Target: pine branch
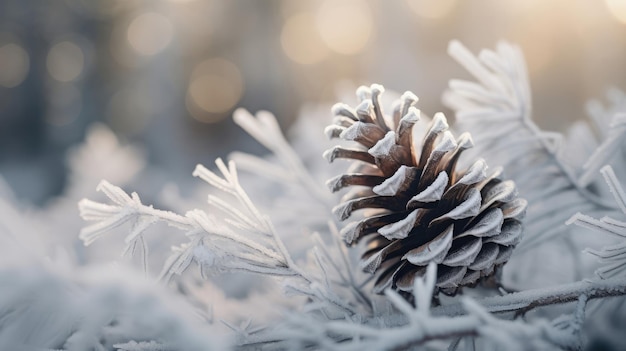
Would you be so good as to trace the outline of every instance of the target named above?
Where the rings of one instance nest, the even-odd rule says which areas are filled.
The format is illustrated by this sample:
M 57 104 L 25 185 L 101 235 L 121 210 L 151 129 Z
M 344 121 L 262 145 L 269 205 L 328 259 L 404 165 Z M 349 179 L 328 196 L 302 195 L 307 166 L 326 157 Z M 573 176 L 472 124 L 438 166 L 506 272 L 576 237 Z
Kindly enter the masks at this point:
M 289 290 L 309 297 L 313 302 L 310 306 L 317 304 L 317 308 L 325 313 L 345 315 L 354 315 L 358 313 L 358 307 L 335 291 L 336 285 L 324 284 L 330 267 L 325 263 L 330 260 L 318 261 L 317 270 L 321 273 L 316 276 L 310 267 L 303 268 L 294 261 L 269 219 L 258 210 L 239 183 L 237 172 L 234 162 L 229 162 L 228 166 L 218 159 L 216 163 L 222 177 L 200 165 L 196 167 L 194 174 L 225 193 L 235 198 L 238 208 L 219 197 L 210 196 L 208 202 L 229 216 L 222 222 L 200 210 L 189 211 L 183 216 L 144 205 L 135 193 L 129 196 L 120 188 L 103 181 L 99 188 L 113 201 L 114 205 L 102 204 L 87 200 L 81 201 L 79 205 L 83 219 L 99 221 L 83 229 L 80 236 L 88 246 L 113 228 L 130 221 L 136 223 L 126 239 L 127 245 L 125 252 L 133 252 L 138 243 L 142 243 L 144 231 L 152 224 L 161 221 L 182 230 L 189 241 L 173 248 L 170 257 L 165 261 L 159 279 L 168 281 L 173 275 L 180 275 L 195 261 L 204 269 L 211 269 L 216 272 L 233 271 L 245 271 L 258 274 L 292 278 L 285 283 Z M 365 303 L 366 309 L 371 307 Z M 144 248 L 143 255 L 147 254 Z
M 557 304 L 562 304 L 575 301 L 582 295 L 586 295 L 589 300 L 626 295 L 626 278 L 613 278 L 604 280 L 585 280 L 573 283 L 565 284 L 554 287 L 539 289 L 533 289 L 509 294 L 502 296 L 488 297 L 476 300 L 485 310 L 491 313 L 499 313 L 514 312 L 517 314 L 523 314 L 535 308 Z M 433 315 L 448 316 L 455 316 L 465 314 L 462 303 L 454 303 L 456 304 L 444 305 L 432 308 Z
M 218 165 L 227 179 L 222 179 L 206 169 L 198 168 L 196 173 L 235 196 L 246 208 L 251 216 L 247 222 L 254 230 L 248 233 L 257 239 L 252 239 L 240 234 L 198 210 L 190 211 L 184 216 L 144 205 L 134 192 L 130 197 L 120 188 L 103 181 L 99 187 L 116 205 L 99 204 L 90 200 L 82 200 L 79 204 L 81 215 L 85 220 L 95 220 L 99 222 L 82 229 L 80 237 L 86 245 L 90 245 L 112 229 L 132 220 L 136 223 L 126 240 L 128 246 L 125 251 L 133 251 L 132 246 L 136 245 L 135 239 L 142 236 L 145 230 L 151 225 L 157 222 L 164 222 L 183 231 L 191 242 L 175 250 L 173 254 L 165 263 L 162 277 L 169 277 L 173 274 L 181 274 L 195 258 L 202 258 L 199 263 L 213 265 L 215 269 L 234 270 L 247 270 L 264 274 L 287 275 L 298 274 L 289 268 L 289 259 L 284 256 L 286 252 L 277 238 L 267 218 L 261 215 L 238 184 L 234 164 L 228 169 L 218 159 Z M 206 247 L 214 254 L 194 257 L 197 247 Z M 230 245 L 218 245 L 226 241 Z
M 476 152 L 487 159 L 489 163 L 503 166 L 507 170 L 507 174 L 514 179 L 522 194 L 530 201 L 527 219 L 527 236 L 516 251 L 519 254 L 531 249 L 565 229 L 558 216 L 552 215 L 543 217 L 543 212 L 537 208 L 547 196 L 544 189 L 551 189 L 556 184 L 555 192 L 549 194 L 552 208 L 561 211 L 561 205 L 567 205 L 574 208 L 573 212 L 582 210 L 591 204 L 597 209 L 604 210 L 614 208 L 611 204 L 582 186 L 573 172 L 562 160 L 559 154 L 559 146 L 560 134 L 543 132 L 531 119 L 531 102 L 526 67 L 521 52 L 518 48 L 506 43 L 500 43 L 496 51 L 484 50 L 476 57 L 456 40 L 449 44 L 448 52 L 452 57 L 475 77 L 478 83 L 453 80 L 450 84 L 451 91 L 444 97 L 444 102 L 455 110 L 458 124 L 462 130 L 470 131 L 476 142 Z M 558 194 L 567 194 L 567 201 L 556 202 L 551 199 Z
M 413 291 L 416 303 L 415 308 L 394 290 L 388 290 L 384 293 L 399 313 L 385 317 L 380 315 L 367 319 L 357 315 L 336 320 L 325 320 L 308 315 L 289 315 L 285 325 L 268 332 L 252 335 L 242 341 L 241 346 L 259 346 L 274 342 L 279 349 L 283 345 L 302 348 L 345 350 L 360 350 L 364 347 L 376 350 L 398 350 L 411 349 L 434 340 L 445 340 L 464 337 L 482 337 L 492 344 L 514 350 L 520 349 L 530 341 L 534 344 L 534 349 L 553 349 L 557 347 L 567 349 L 578 349 L 580 340 L 577 333 L 586 303 L 589 295 L 576 295 L 571 301 L 579 299 L 579 306 L 572 318 L 558 319 L 551 323 L 542 320 L 529 323 L 499 319 L 490 313 L 490 308 L 502 312 L 508 310 L 501 305 L 509 306 L 516 301 L 498 301 L 463 299 L 460 303 L 450 306 L 430 308 L 436 279 L 436 264 L 430 264 L 427 270 L 426 276 L 416 279 Z M 532 296 L 514 295 L 527 304 Z M 623 283 L 618 289 L 622 293 L 626 292 L 626 288 Z M 560 295 L 569 301 L 569 295 L 564 292 Z M 396 324 L 397 320 L 402 315 L 402 321 Z M 555 295 L 554 290 L 545 294 Z M 606 288 L 613 294 L 613 290 Z
M 246 109 L 237 109 L 233 116 L 234 121 L 244 130 L 276 155 L 281 162 L 287 166 L 286 173 L 291 175 L 318 201 L 328 206 L 331 197 L 319 183 L 313 179 L 302 163 L 301 159 L 289 144 L 280 129 L 275 117 L 270 113 L 266 111 L 258 111 L 254 117 Z M 277 172 L 275 165 L 269 165 L 260 158 L 247 154 L 235 153 L 231 155 L 231 159 L 260 175 L 270 175 Z

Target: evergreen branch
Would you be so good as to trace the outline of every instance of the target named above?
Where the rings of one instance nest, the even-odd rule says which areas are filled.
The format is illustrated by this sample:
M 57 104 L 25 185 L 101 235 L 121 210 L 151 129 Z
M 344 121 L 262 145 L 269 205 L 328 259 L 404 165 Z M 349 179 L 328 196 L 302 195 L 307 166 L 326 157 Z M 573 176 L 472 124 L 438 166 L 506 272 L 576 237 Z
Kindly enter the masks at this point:
M 474 76 L 478 83 L 453 80 L 450 84 L 451 91 L 444 98 L 444 102 L 455 110 L 459 127 L 472 133 L 476 141 L 476 150 L 492 164 L 499 164 L 506 168 L 507 174 L 513 178 L 521 192 L 530 201 L 525 232 L 529 233 L 516 250 L 517 254 L 525 252 L 565 230 L 561 218 L 574 212 L 586 210 L 591 206 L 596 210 L 615 209 L 612 204 L 583 186 L 577 177 L 559 155 L 561 135 L 542 131 L 531 118 L 531 104 L 526 67 L 521 52 L 518 48 L 506 43 L 500 43 L 496 51 L 483 50 L 477 57 L 456 40 L 449 44 L 448 53 Z M 560 212 L 543 218 L 542 204 L 549 195 L 552 210 Z M 595 160 L 604 159 L 609 149 L 616 146 L 614 141 L 596 156 Z M 557 195 L 567 197 L 567 201 L 552 201 Z M 545 189 L 551 189 L 550 195 L 546 194 Z
M 541 320 L 530 323 L 504 320 L 495 317 L 491 312 L 504 312 L 509 310 L 502 305 L 510 306 L 516 301 L 498 301 L 499 298 L 475 300 L 464 298 L 460 303 L 448 306 L 431 308 L 432 293 L 436 279 L 436 265 L 430 264 L 425 277 L 416 278 L 413 291 L 417 304 L 415 308 L 396 292 L 388 289 L 385 294 L 400 314 L 385 317 L 379 316 L 364 320 L 357 315 L 341 320 L 319 320 L 313 316 L 299 315 L 290 315 L 285 326 L 272 331 L 250 336 L 241 342 L 241 346 L 257 346 L 270 343 L 285 343 L 302 348 L 320 348 L 346 351 L 351 350 L 360 350 L 366 345 L 368 349 L 379 350 L 400 350 L 411 349 L 434 340 L 445 340 L 453 338 L 481 336 L 491 343 L 512 350 L 522 350 L 527 344 L 522 340 L 531 341 L 535 349 L 552 349 L 556 347 L 571 350 L 578 349 L 580 345 L 577 332 L 588 298 L 598 298 L 602 293 L 597 293 L 575 295 L 585 289 L 577 289 L 570 294 L 559 294 L 566 298 L 558 303 L 580 300 L 579 306 L 572 318 L 558 319 L 551 323 Z M 529 308 L 532 304 L 533 296 L 511 294 L 500 298 L 518 299 Z M 620 287 L 600 289 L 611 293 L 605 296 L 613 296 L 616 290 L 626 294 L 626 286 L 622 280 Z M 393 317 L 402 316 L 402 321 L 396 325 Z M 547 303 L 547 300 L 534 298 L 542 303 Z M 551 290 L 549 295 L 556 295 Z
M 313 179 L 302 163 L 299 156 L 288 143 L 280 129 L 275 117 L 270 113 L 266 111 L 260 111 L 256 113 L 256 117 L 251 115 L 247 110 L 241 108 L 236 110 L 233 116 L 234 121 L 244 130 L 276 155 L 287 167 L 287 168 L 310 194 L 319 201 L 324 204 L 329 204 L 330 196 L 320 184 Z M 251 168 L 265 167 L 263 160 L 254 160 L 248 155 L 239 153 L 234 155 L 237 160 L 247 164 L 251 161 Z M 271 167 L 259 174 L 262 174 L 266 172 L 275 173 L 275 168 Z
M 612 278 L 603 280 L 585 280 L 553 287 L 538 289 L 534 289 L 512 293 L 502 296 L 488 297 L 476 300 L 485 310 L 491 313 L 499 313 L 514 312 L 519 315 L 540 307 L 571 302 L 576 301 L 580 296 L 585 295 L 588 300 L 599 299 L 615 296 L 621 296 L 626 295 L 626 278 Z M 431 310 L 433 315 L 444 316 L 454 316 L 466 314 L 461 302 L 448 305 L 444 305 L 435 307 Z

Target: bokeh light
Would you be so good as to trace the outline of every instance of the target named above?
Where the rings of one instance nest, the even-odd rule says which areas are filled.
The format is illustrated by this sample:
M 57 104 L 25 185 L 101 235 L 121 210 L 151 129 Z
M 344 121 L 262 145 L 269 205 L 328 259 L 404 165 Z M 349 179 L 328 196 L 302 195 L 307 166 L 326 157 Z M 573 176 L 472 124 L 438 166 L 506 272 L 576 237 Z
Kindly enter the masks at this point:
M 226 59 L 220 58 L 213 58 L 200 63 L 193 71 L 187 93 L 187 106 L 190 113 L 194 118 L 202 122 L 209 123 L 213 123 L 218 121 L 225 117 L 224 113 L 233 108 L 240 99 L 243 92 L 243 80 L 240 72 L 236 65 Z
M 173 26 L 169 19 L 161 14 L 152 12 L 148 12 L 140 15 L 133 19 L 128 28 L 127 35 L 128 41 L 133 49 L 139 54 L 147 56 L 153 55 L 158 53 L 168 46 L 172 39 L 173 35 Z
M 353 0 L 258 1 L 240 0 L 173 0 L 151 1 L 123 0 L 72 0 L 50 1 L 23 0 L 11 2 L 0 10 L 0 82 L 0 131 L 0 161 L 16 149 L 26 157 L 60 157 L 64 149 L 81 140 L 83 131 L 93 122 L 102 121 L 119 133 L 159 150 L 152 161 L 166 163 L 184 179 L 188 179 L 184 162 L 195 164 L 199 156 L 222 155 L 224 147 L 235 148 L 243 134 L 228 121 L 234 108 L 243 107 L 252 111 L 271 110 L 286 130 L 301 113 L 302 107 L 353 99 L 354 86 L 378 82 L 395 91 L 413 90 L 420 98 L 420 109 L 431 113 L 442 110 L 441 93 L 447 89 L 447 81 L 464 73 L 445 53 L 448 40 L 459 39 L 473 52 L 495 47 L 500 38 L 519 45 L 528 64 L 536 120 L 543 128 L 561 131 L 568 125 L 563 120 L 586 117 L 582 107 L 587 98 L 602 98 L 607 85 L 625 89 L 626 74 L 619 68 L 626 58 L 626 0 L 579 1 L 561 0 L 486 0 L 479 2 L 452 0 L 403 0 L 399 1 Z M 183 139 L 164 146 L 162 134 Z M 171 162 L 168 154 L 186 154 Z M 326 108 L 320 118 L 329 116 Z M 556 105 L 554 101 L 572 101 Z
M 607 6 L 613 16 L 623 23 L 626 24 L 626 0 L 605 0 Z
M 30 62 L 28 54 L 22 47 L 14 43 L 9 43 L 4 45 L 0 46 L 0 86 L 11 88 L 15 87 L 21 84 L 27 75 L 29 68 L 29 62 Z
M 281 35 L 281 41 L 282 47 L 286 55 L 292 60 L 301 64 L 313 64 L 322 61 L 329 53 L 328 49 L 318 33 L 315 21 L 315 16 L 307 13 L 301 13 L 292 16 L 286 21 L 283 27 Z
M 414 13 L 420 17 L 428 19 L 440 19 L 444 17 L 449 14 L 456 4 L 456 0 L 406 0 L 408 5 Z
M 70 41 L 63 41 L 54 45 L 49 51 L 46 61 L 46 66 L 50 75 L 55 79 L 61 82 L 68 82 L 77 79 L 83 71 L 85 63 L 85 56 L 82 49 L 77 45 Z
M 344 0 L 340 1 L 326 0 L 320 7 L 317 13 L 316 20 L 318 30 L 324 43 L 332 50 L 338 53 L 348 55 L 357 53 L 365 47 L 370 37 L 373 30 L 373 16 L 369 7 L 368 3 L 358 0 Z

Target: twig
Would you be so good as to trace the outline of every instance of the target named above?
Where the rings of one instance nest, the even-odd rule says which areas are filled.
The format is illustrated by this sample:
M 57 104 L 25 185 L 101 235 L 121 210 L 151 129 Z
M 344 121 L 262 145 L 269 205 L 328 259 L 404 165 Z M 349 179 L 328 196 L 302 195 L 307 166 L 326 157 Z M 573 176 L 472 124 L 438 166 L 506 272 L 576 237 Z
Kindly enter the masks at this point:
M 495 296 L 476 300 L 479 304 L 489 312 L 494 313 L 516 312 L 517 313 L 529 311 L 538 307 L 571 302 L 578 300 L 581 295 L 586 295 L 589 300 L 614 296 L 626 295 L 626 278 L 614 278 L 602 280 L 585 280 L 577 282 L 548 288 L 528 290 L 510 294 L 503 296 Z M 453 316 L 465 314 L 465 310 L 461 302 L 448 305 L 444 305 L 436 307 L 431 310 L 432 315 L 440 315 Z

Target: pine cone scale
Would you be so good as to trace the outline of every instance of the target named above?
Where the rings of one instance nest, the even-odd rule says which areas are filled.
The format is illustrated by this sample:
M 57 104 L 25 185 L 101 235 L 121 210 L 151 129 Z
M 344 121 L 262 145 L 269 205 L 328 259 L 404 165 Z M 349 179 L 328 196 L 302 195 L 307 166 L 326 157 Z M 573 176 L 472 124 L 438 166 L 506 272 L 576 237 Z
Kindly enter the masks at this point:
M 453 237 L 453 226 L 451 226 L 433 239 L 422 245 L 416 248 L 409 250 L 402 258 L 417 266 L 423 266 L 428 265 L 429 262 L 442 263 L 452 245 Z
M 463 243 L 459 240 L 454 240 L 460 244 L 457 245 L 453 245 L 453 247 L 449 252 L 446 258 L 442 263 L 447 266 L 453 267 L 458 266 L 469 266 L 475 260 L 479 253 L 482 248 L 483 242 L 480 238 L 472 237 L 468 237 L 468 242 Z

